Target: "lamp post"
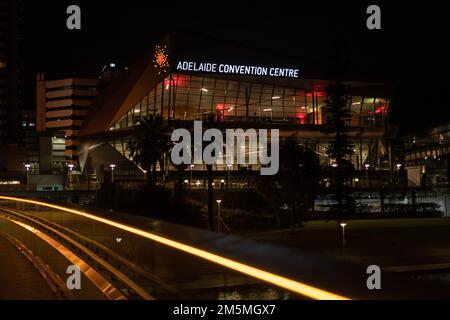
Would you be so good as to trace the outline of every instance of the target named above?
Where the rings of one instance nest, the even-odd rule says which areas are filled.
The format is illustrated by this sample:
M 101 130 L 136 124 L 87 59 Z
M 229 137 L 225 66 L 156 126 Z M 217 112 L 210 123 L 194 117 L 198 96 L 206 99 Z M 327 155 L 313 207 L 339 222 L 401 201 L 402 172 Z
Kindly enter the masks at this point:
M 193 177 L 193 173 L 192 171 L 194 167 L 195 166 L 191 164 L 190 167 L 190 176 L 189 185 L 189 189 L 191 189 L 191 185 Z
M 396 166 L 397 168 L 397 179 L 398 177 L 397 181 L 399 185 L 400 183 L 400 171 L 402 166 L 403 165 L 398 163 Z
M 122 238 L 120 237 L 116 237 L 115 242 L 115 251 L 117 255 L 118 253 L 120 243 L 122 243 Z
M 23 166 L 25 166 L 26 172 L 26 190 L 28 191 L 29 174 L 29 173 L 31 166 L 31 164 L 27 163 Z
M 365 170 L 366 180 L 366 184 L 369 185 L 369 178 L 368 173 L 370 166 L 369 164 L 365 164 Z
M 345 246 L 346 242 L 345 235 L 345 228 L 347 224 L 346 222 L 342 222 L 343 223 L 340 223 L 341 228 L 342 226 L 342 251 L 344 259 L 345 261 Z
M 229 188 L 230 180 L 230 175 L 232 166 L 233 165 L 229 164 L 227 166 L 228 173 L 227 171 L 227 186 L 226 184 L 227 189 Z
M 74 164 L 68 164 L 69 172 L 69 189 L 71 189 L 72 183 L 72 173 L 74 168 Z
M 220 232 L 220 222 L 221 208 L 221 204 L 222 200 L 216 200 L 217 204 L 218 204 L 218 208 L 217 223 L 217 231 Z
M 345 228 L 347 224 L 348 223 L 343 222 L 341 223 L 340 224 L 341 228 L 342 226 L 342 241 L 344 244 L 346 240 L 345 239 Z
M 111 183 L 114 183 L 114 171 L 116 167 L 116 165 L 114 164 L 110 164 L 111 172 Z

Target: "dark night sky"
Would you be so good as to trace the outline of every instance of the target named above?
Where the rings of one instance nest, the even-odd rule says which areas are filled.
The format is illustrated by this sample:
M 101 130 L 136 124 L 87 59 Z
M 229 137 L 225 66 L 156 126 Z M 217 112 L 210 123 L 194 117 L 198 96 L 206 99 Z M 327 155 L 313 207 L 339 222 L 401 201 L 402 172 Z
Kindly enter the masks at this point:
M 446 97 L 450 83 L 450 28 L 444 5 L 427 1 L 427 6 L 410 1 L 391 1 L 385 4 L 380 2 L 316 1 L 274 1 L 267 3 L 259 1 L 147 1 L 137 0 L 117 1 L 95 0 L 84 1 L 76 0 L 24 0 L 24 60 L 27 104 L 33 106 L 33 81 L 35 72 L 45 72 L 48 79 L 69 76 L 97 75 L 103 64 L 112 61 L 125 66 L 130 63 L 169 29 L 174 27 L 201 32 L 259 47 L 295 56 L 309 58 L 328 58 L 337 37 L 345 46 L 345 56 L 355 68 L 376 72 L 394 80 L 397 85 L 392 121 L 407 129 L 426 124 L 450 120 L 449 101 Z M 382 9 L 382 30 L 370 31 L 365 27 L 367 5 L 377 3 Z M 66 7 L 71 4 L 78 4 L 82 10 L 82 31 L 70 31 L 66 29 Z

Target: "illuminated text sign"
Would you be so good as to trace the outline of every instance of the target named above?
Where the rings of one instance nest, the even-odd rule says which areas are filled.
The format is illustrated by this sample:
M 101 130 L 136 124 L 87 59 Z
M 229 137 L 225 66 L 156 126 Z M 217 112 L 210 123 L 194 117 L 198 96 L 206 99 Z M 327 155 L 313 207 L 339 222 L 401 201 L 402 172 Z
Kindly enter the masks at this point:
M 244 65 L 225 64 L 209 63 L 201 63 L 189 61 L 179 61 L 176 66 L 176 71 L 187 71 L 208 73 L 231 74 L 243 75 L 260 76 L 280 77 L 295 78 L 299 78 L 300 71 L 298 69 L 275 67 L 252 66 Z

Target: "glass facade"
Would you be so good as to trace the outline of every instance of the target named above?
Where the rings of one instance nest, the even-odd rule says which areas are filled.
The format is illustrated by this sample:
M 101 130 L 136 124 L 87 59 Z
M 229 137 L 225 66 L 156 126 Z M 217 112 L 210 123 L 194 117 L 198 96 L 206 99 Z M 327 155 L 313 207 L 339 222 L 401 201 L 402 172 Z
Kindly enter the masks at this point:
M 306 90 L 253 83 L 177 74 L 172 74 L 152 90 L 135 106 L 115 124 L 110 128 L 111 130 L 125 128 L 133 126 L 137 119 L 152 114 L 160 114 L 166 119 L 189 120 L 200 120 L 203 114 L 214 112 L 223 121 L 253 121 L 277 123 L 286 123 L 306 125 L 322 125 L 325 121 L 325 115 L 324 108 L 326 96 L 324 91 L 314 90 Z M 353 96 L 349 101 L 349 106 L 351 113 L 351 127 L 381 127 L 385 125 L 389 106 L 389 102 L 386 98 Z
M 275 124 L 280 130 L 284 130 L 282 124 L 296 124 L 311 129 L 320 130 L 320 126 L 326 122 L 325 107 L 326 93 L 322 90 L 308 90 L 254 83 L 178 74 L 172 74 L 154 88 L 136 105 L 116 123 L 109 130 L 125 129 L 134 126 L 139 118 L 157 114 L 161 114 L 165 119 L 176 120 L 201 120 L 203 114 L 215 113 L 222 122 L 255 122 Z M 350 126 L 356 128 L 381 128 L 386 125 L 389 106 L 389 99 L 377 97 L 352 96 L 349 100 L 349 107 L 351 115 Z M 364 170 L 364 164 L 370 163 L 373 169 L 383 167 L 379 157 L 387 152 L 382 142 L 377 139 L 358 138 L 353 141 L 355 147 L 352 160 L 357 170 Z M 331 165 L 330 160 L 326 154 L 327 141 L 303 135 L 301 141 L 318 153 L 322 165 Z M 127 157 L 126 142 L 122 141 L 110 142 L 115 148 Z M 215 169 L 222 170 L 227 170 L 226 165 L 220 165 Z M 254 166 L 247 166 L 253 169 L 259 169 Z M 204 169 L 197 165 L 195 169 Z M 236 165 L 233 170 L 240 170 Z

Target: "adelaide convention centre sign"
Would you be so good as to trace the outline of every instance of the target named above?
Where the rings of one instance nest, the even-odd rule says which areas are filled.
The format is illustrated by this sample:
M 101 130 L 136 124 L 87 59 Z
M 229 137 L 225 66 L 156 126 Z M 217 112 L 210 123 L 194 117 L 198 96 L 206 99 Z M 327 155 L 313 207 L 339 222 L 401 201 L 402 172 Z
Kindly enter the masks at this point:
M 223 64 L 201 62 L 185 61 L 179 61 L 176 65 L 176 70 L 181 71 L 200 72 L 207 73 L 230 74 L 240 75 L 263 76 L 276 77 L 299 78 L 300 73 L 299 69 L 273 67 L 253 66 L 245 65 Z

